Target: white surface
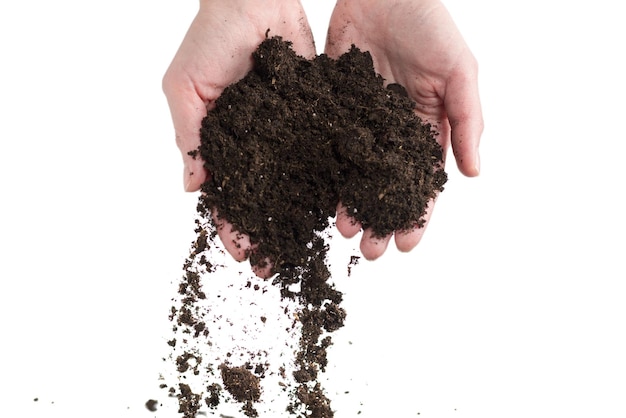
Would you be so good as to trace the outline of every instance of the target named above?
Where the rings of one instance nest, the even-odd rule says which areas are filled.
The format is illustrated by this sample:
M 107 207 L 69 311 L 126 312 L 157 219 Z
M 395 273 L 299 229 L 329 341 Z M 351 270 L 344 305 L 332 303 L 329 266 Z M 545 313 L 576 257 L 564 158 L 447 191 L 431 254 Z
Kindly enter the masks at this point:
M 486 128 L 482 143 L 482 175 L 475 179 L 462 178 L 449 163 L 450 180 L 438 203 L 423 243 L 409 255 L 391 250 L 379 261 L 357 265 L 351 278 L 337 284 L 345 293 L 349 318 L 331 355 L 334 390 L 351 394 L 337 397 L 338 418 L 359 416 L 482 417 L 624 417 L 626 385 L 626 269 L 623 261 L 626 211 L 623 180 L 625 67 L 623 41 L 626 31 L 616 2 L 527 1 L 522 3 L 450 0 L 446 3 L 478 59 Z M 182 193 L 181 165 L 165 100 L 160 89 L 161 78 L 196 10 L 197 2 L 163 1 L 39 1 L 2 3 L 0 10 L 0 306 L 0 417 L 176 417 L 175 411 L 148 412 L 143 405 L 150 397 L 165 401 L 157 380 L 167 351 L 169 299 L 192 237 L 196 196 Z M 322 44 L 331 1 L 306 0 L 319 48 Z M 373 328 L 384 343 L 370 336 L 374 301 L 383 301 L 382 312 L 398 322 Z M 382 364 L 365 372 L 357 367 L 369 358 Z M 357 242 L 338 240 L 348 254 Z M 394 393 L 388 379 L 406 382 Z M 407 371 L 390 367 L 408 359 Z

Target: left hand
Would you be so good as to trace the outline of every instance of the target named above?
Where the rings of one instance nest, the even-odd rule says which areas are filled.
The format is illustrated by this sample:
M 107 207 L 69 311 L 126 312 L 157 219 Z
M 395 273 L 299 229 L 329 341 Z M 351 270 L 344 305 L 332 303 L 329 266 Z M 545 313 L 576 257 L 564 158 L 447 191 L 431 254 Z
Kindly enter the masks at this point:
M 451 144 L 458 168 L 466 176 L 473 177 L 479 175 L 479 160 L 478 147 L 483 128 L 483 121 L 477 82 L 478 67 L 476 61 L 448 12 L 439 0 L 338 0 L 331 17 L 325 52 L 331 57 L 336 58 L 349 50 L 352 44 L 371 53 L 376 71 L 384 78 L 386 83 L 398 83 L 404 86 L 416 104 L 416 113 L 422 120 L 431 124 L 439 133 L 437 139 L 445 152 Z M 374 260 L 385 252 L 392 235 L 381 238 L 375 237 L 371 229 L 366 229 L 362 236 L 360 249 L 366 259 Z M 421 239 L 433 209 L 434 199 L 430 204 L 426 215 L 424 227 L 395 232 L 395 244 L 400 251 L 411 251 Z M 355 236 L 362 228 L 359 222 L 348 216 L 341 202 L 338 207 L 336 225 L 342 235 L 349 238 Z

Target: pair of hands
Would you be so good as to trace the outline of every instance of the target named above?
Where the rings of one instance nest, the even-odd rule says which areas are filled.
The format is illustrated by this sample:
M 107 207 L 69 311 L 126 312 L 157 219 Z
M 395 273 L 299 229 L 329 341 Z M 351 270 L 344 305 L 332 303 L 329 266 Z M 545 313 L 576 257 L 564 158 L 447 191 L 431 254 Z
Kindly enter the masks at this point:
M 445 151 L 451 146 L 459 169 L 465 176 L 476 176 L 479 172 L 478 144 L 484 127 L 477 83 L 477 63 L 448 12 L 439 0 L 338 0 L 330 20 L 325 53 L 334 58 L 349 50 L 352 44 L 372 54 L 376 71 L 389 83 L 398 83 L 405 86 L 410 96 L 417 103 L 416 114 L 439 130 L 438 140 Z M 202 161 L 186 154 L 200 145 L 199 129 L 203 118 L 225 88 L 244 77 L 252 68 L 252 53 L 265 38 L 268 27 L 272 36 L 278 35 L 293 43 L 293 49 L 301 56 L 313 58 L 316 53 L 313 37 L 304 11 L 299 0 L 272 0 L 261 2 L 250 0 L 200 0 L 200 8 L 163 79 L 163 87 L 171 112 L 177 143 L 184 160 L 184 186 L 186 191 L 197 191 L 208 176 Z M 250 248 L 249 239 L 233 231 L 232 226 L 214 215 L 219 235 L 228 252 L 238 261 L 244 261 Z M 392 237 L 375 238 L 370 230 L 364 230 L 359 248 L 366 259 L 375 260 L 384 253 Z M 394 235 L 397 248 L 401 251 L 410 251 L 419 243 L 425 228 L 415 228 L 409 231 L 396 231 Z M 337 210 L 336 227 L 343 236 L 350 238 L 362 230 L 361 225 L 347 215 L 340 203 Z M 261 269 L 252 267 L 260 277 L 269 277 L 270 267 Z M 433 206 L 432 201 L 425 219 L 427 225 Z

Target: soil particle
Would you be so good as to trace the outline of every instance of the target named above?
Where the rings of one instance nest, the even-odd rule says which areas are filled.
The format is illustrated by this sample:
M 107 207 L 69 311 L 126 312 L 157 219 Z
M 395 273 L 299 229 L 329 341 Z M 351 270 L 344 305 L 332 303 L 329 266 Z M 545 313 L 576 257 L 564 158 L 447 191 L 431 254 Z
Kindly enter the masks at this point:
M 260 379 L 256 376 L 245 366 L 233 367 L 222 364 L 219 367 L 224 385 L 227 391 L 239 402 L 252 401 L 258 401 L 260 397 L 261 392 L 259 383 Z
M 247 416 L 252 417 L 258 416 L 253 404 L 259 400 L 261 395 L 260 378 L 254 375 L 246 366 L 233 367 L 223 364 L 219 366 L 225 389 L 232 395 L 235 400 L 244 404 L 243 409 Z
M 158 402 L 157 400 L 149 399 L 145 404 L 146 409 L 147 409 L 152 412 L 153 412 L 157 411 L 158 407 Z

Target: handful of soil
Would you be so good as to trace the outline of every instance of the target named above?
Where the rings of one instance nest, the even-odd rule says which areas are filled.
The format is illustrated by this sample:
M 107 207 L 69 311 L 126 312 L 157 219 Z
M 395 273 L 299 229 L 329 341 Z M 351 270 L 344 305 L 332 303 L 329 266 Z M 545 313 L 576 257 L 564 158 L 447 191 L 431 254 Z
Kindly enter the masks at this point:
M 379 236 L 420 226 L 429 200 L 442 190 L 447 178 L 443 168 L 443 153 L 429 124 L 424 124 L 414 113 L 415 105 L 402 86 L 395 84 L 384 87 L 382 77 L 375 73 L 371 56 L 355 47 L 335 61 L 323 54 L 311 60 L 297 56 L 288 43 L 277 37 L 266 39 L 254 54 L 254 69 L 244 79 L 228 87 L 217 100 L 215 110 L 209 111 L 202 124 L 200 154 L 211 177 L 202 187 L 203 194 L 200 211 L 205 213 L 215 207 L 220 215 L 232 223 L 236 229 L 248 235 L 258 247 L 251 262 L 258 262 L 267 257 L 274 261 L 277 272 L 285 265 L 302 265 L 307 251 L 304 244 L 312 241 L 316 232 L 327 228 L 329 218 L 334 216 L 337 203 L 341 201 L 353 217 Z
M 442 190 L 447 177 L 443 169 L 443 150 L 435 139 L 437 133 L 414 113 L 415 105 L 401 85 L 393 84 L 385 87 L 383 78 L 375 72 L 370 54 L 354 47 L 335 61 L 324 54 L 310 60 L 296 55 L 289 42 L 274 36 L 263 41 L 254 54 L 254 69 L 240 81 L 226 88 L 202 122 L 200 148 L 189 154 L 202 158 L 210 175 L 203 185 L 198 205 L 198 215 L 206 224 L 214 209 L 238 231 L 249 236 L 256 249 L 250 255 L 251 264 L 261 264 L 267 259 L 272 262 L 273 284 L 281 289 L 281 297 L 297 301 L 300 307 L 297 317 L 301 331 L 293 375 L 296 384 L 287 412 L 304 417 L 327 418 L 334 414 L 324 390 L 316 380 L 327 364 L 326 350 L 332 344 L 331 333 L 342 327 L 346 314 L 341 306 L 342 294 L 329 283 L 330 274 L 326 261 L 328 245 L 323 236 L 334 216 L 338 202 L 342 202 L 349 214 L 379 236 L 423 226 L 423 219 L 428 203 Z M 181 306 L 173 307 L 171 319 L 197 337 L 210 338 L 211 326 L 199 316 L 197 305 L 203 298 L 199 273 L 190 269 L 210 246 L 216 232 L 209 233 L 200 225 L 197 240 L 185 267 L 187 271 L 180 286 Z M 257 416 L 253 404 L 260 399 L 259 383 L 264 367 L 253 378 L 254 368 L 248 363 L 246 373 L 234 374 L 224 383 L 227 391 L 236 388 L 249 396 L 232 393 L 233 398 L 245 400 L 244 412 L 249 416 Z M 192 418 L 199 407 L 199 396 L 180 390 L 181 412 Z M 215 390 L 206 402 L 210 408 L 220 404 Z M 245 375 L 253 387 L 243 388 L 245 381 L 236 381 L 238 375 Z M 230 366 L 221 364 L 220 369 L 223 376 Z M 211 280 L 209 269 L 201 280 Z

